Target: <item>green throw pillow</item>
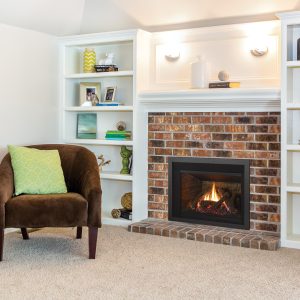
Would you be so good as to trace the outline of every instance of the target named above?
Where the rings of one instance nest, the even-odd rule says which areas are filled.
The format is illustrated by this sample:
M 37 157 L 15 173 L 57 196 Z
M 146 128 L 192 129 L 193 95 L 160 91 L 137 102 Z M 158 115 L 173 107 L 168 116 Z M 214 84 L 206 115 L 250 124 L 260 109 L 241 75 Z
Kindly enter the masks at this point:
M 9 145 L 8 148 L 11 158 L 14 175 L 15 195 L 26 194 L 40 194 L 63 193 L 67 192 L 63 171 L 61 166 L 61 162 L 58 150 L 40 150 L 32 148 L 22 147 L 18 147 Z

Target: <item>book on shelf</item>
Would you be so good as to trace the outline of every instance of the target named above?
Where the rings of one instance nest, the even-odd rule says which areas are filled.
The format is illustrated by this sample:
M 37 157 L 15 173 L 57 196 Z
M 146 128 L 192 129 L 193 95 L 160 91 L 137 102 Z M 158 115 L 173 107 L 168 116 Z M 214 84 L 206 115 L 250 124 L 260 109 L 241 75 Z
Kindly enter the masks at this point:
M 240 86 L 240 82 L 227 82 L 229 81 L 225 82 L 220 81 L 218 82 L 210 82 L 209 84 L 209 88 L 239 88 Z
M 129 220 L 132 220 L 132 211 L 126 210 L 128 209 L 120 209 L 121 214 L 120 217 L 121 218 Z
M 108 130 L 106 133 L 105 137 L 106 139 L 115 140 L 127 140 L 131 139 L 132 134 L 131 131 L 122 131 Z
M 124 104 L 117 102 L 99 102 L 101 103 L 97 103 L 96 106 L 102 106 L 100 107 L 111 106 L 120 106 Z

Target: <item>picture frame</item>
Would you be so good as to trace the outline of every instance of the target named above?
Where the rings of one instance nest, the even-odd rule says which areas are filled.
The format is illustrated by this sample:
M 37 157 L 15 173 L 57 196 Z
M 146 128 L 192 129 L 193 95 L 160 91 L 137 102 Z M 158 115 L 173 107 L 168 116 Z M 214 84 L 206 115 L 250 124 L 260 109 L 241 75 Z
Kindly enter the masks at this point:
M 77 116 L 77 125 L 76 138 L 79 139 L 96 139 L 97 137 L 97 114 L 95 113 L 78 113 Z
M 101 83 L 99 82 L 80 82 L 80 106 L 92 106 L 92 100 L 96 98 L 100 103 L 101 99 Z M 96 95 L 98 97 L 96 97 L 92 95 Z
M 104 100 L 104 102 L 111 102 L 115 101 L 115 96 L 117 87 L 115 86 L 111 87 L 107 87 L 106 90 Z

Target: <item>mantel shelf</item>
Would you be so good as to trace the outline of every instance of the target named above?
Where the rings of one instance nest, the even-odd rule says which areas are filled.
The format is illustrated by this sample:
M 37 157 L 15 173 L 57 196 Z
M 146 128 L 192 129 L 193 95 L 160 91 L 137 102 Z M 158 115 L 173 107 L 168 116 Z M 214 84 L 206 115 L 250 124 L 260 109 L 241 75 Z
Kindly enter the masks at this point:
M 139 102 L 147 106 L 150 110 L 161 109 L 165 109 L 165 111 L 169 111 L 180 108 L 183 111 L 187 111 L 191 109 L 196 109 L 206 111 L 241 111 L 242 108 L 245 111 L 280 111 L 280 88 L 233 88 L 231 89 L 197 89 L 183 90 L 161 91 L 143 91 L 138 96 Z

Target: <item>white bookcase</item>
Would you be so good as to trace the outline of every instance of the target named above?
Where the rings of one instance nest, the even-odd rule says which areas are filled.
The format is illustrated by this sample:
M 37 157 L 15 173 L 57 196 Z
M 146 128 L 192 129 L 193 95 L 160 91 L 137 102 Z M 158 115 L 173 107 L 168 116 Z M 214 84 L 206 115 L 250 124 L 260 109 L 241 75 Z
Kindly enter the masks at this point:
M 300 83 L 300 60 L 297 60 L 297 40 L 300 39 L 300 12 L 279 13 L 278 16 L 281 20 L 282 57 L 281 74 L 281 160 L 281 230 L 281 246 L 286 247 L 296 248 L 300 249 Z
M 102 219 L 104 224 L 127 225 L 132 222 L 124 219 L 113 219 L 110 214 L 112 209 L 121 207 L 121 196 L 127 192 L 133 192 L 133 222 L 147 218 L 147 205 L 139 202 L 139 198 L 135 196 L 137 189 L 134 160 L 138 144 L 136 140 L 136 111 L 137 74 L 143 75 L 136 66 L 137 62 L 136 54 L 141 52 L 140 47 L 147 39 L 148 33 L 140 30 L 125 31 L 65 37 L 60 39 L 62 75 L 61 80 L 61 128 L 62 142 L 70 144 L 78 144 L 87 147 L 97 155 L 103 154 L 106 159 L 111 159 L 111 164 L 104 167 L 100 175 L 103 194 L 102 199 Z M 121 102 L 123 106 L 113 107 L 80 107 L 80 86 L 80 82 L 101 82 L 101 99 L 103 99 L 106 87 L 117 86 L 117 91 L 115 100 Z M 83 73 L 83 53 L 86 47 L 94 48 L 97 56 L 97 61 L 108 53 L 114 53 L 114 62 L 120 70 L 116 72 L 90 73 Z M 87 112 L 97 113 L 97 139 L 76 139 L 77 121 L 77 114 Z M 105 140 L 105 134 L 107 130 L 116 130 L 116 123 L 121 120 L 126 122 L 127 130 L 132 131 L 132 140 L 119 141 Z M 133 163 L 132 174 L 123 176 L 120 172 L 122 166 L 120 152 L 122 144 L 133 149 Z

